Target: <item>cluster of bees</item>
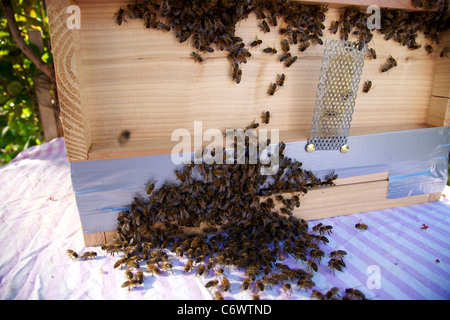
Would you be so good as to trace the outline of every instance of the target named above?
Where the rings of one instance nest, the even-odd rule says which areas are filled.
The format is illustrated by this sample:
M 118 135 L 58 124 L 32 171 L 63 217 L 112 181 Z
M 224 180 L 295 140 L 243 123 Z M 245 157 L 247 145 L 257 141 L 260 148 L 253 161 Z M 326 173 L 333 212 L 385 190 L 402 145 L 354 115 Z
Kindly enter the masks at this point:
M 203 53 L 211 53 L 217 50 L 229 52 L 227 56 L 231 64 L 231 77 L 236 83 L 240 83 L 242 76 L 241 63 L 247 63 L 247 59 L 251 57 L 250 49 L 258 47 L 262 44 L 262 40 L 257 39 L 246 45 L 241 38 L 235 35 L 236 25 L 239 21 L 247 18 L 250 13 L 254 12 L 260 22 L 259 26 L 262 33 L 267 33 L 278 26 L 278 20 L 284 18 L 285 26 L 278 31 L 283 35 L 282 46 L 282 54 L 279 59 L 288 68 L 297 61 L 298 57 L 290 52 L 290 45 L 298 44 L 300 53 L 304 51 L 313 43 L 323 44 L 321 37 L 323 36 L 326 6 L 310 5 L 301 4 L 297 1 L 257 0 L 219 0 L 211 1 L 189 0 L 137 0 L 118 10 L 116 14 L 116 22 L 120 25 L 128 19 L 142 19 L 146 28 L 173 32 L 180 43 L 190 41 L 195 51 L 190 54 L 194 61 L 200 63 L 204 62 Z M 274 55 L 279 51 L 271 47 L 264 47 L 261 52 Z
M 246 45 L 241 38 L 235 35 L 236 23 L 254 13 L 258 19 L 260 31 L 265 34 L 277 28 L 281 37 L 279 61 L 288 68 L 298 60 L 298 55 L 291 52 L 292 45 L 298 45 L 298 53 L 303 52 L 313 44 L 323 44 L 324 21 L 328 10 L 327 6 L 302 4 L 297 1 L 279 0 L 217 0 L 211 1 L 189 0 L 135 0 L 116 13 L 116 21 L 120 25 L 127 19 L 142 19 L 146 28 L 168 31 L 172 30 L 179 42 L 189 41 L 195 49 L 191 54 L 194 61 L 200 63 L 204 62 L 203 53 L 210 53 L 216 50 L 227 51 L 231 66 L 231 77 L 238 85 L 242 79 L 241 63 L 246 63 L 251 56 L 251 49 L 261 46 L 263 41 L 258 38 Z M 427 12 L 401 10 L 382 8 L 381 31 L 386 40 L 394 40 L 413 50 L 422 47 L 416 40 L 420 31 L 435 44 L 440 44 L 439 34 L 449 28 L 448 10 L 448 1 L 430 0 L 413 0 L 414 6 L 437 11 Z M 367 27 L 368 12 L 355 6 L 346 8 L 338 21 L 332 21 L 329 29 L 332 34 L 340 33 L 341 40 L 347 41 L 350 35 L 356 36 L 360 50 L 373 39 L 373 32 Z M 398 65 L 391 56 L 380 68 L 383 73 Z M 267 95 L 273 95 L 281 85 L 277 82 L 272 82 L 267 91 Z M 264 47 L 261 52 L 274 55 L 279 52 L 275 47 Z M 431 43 L 423 47 L 430 55 L 434 49 Z M 364 84 L 363 92 L 368 92 L 371 87 L 371 80 Z M 376 59 L 375 49 L 369 49 L 368 54 L 371 59 Z M 450 50 L 447 46 L 439 55 L 446 58 Z M 279 19 L 284 19 L 281 27 L 279 24 Z
M 338 175 L 333 172 L 321 179 L 311 172 L 302 168 L 302 163 L 284 155 L 285 145 L 282 141 L 270 151 L 279 155 L 279 170 L 271 176 L 260 173 L 263 165 L 258 155 L 256 164 L 249 163 L 251 149 L 257 146 L 249 139 L 245 139 L 245 163 L 237 162 L 239 155 L 235 145 L 234 156 L 235 164 L 215 164 L 205 160 L 193 162 L 174 171 L 177 183 L 166 183 L 157 189 L 155 182 L 149 181 L 145 189 L 145 196 L 134 198 L 129 208 L 118 215 L 117 234 L 112 243 L 103 245 L 102 250 L 118 259 L 114 265 L 115 269 L 126 267 L 122 287 L 130 290 L 144 283 L 145 271 L 150 276 L 157 276 L 163 272 L 173 273 L 172 258 L 184 260 L 183 273 L 201 277 L 213 277 L 204 284 L 207 289 L 214 290 L 214 299 L 224 299 L 224 293 L 231 293 L 231 284 L 226 271 L 235 268 L 243 271 L 245 277 L 240 286 L 241 291 L 248 292 L 253 299 L 259 299 L 265 288 L 279 286 L 290 297 L 294 286 L 301 290 L 315 290 L 314 274 L 319 271 L 319 265 L 326 258 L 329 270 L 343 272 L 346 265 L 343 258 L 348 254 L 343 250 L 325 252 L 324 248 L 329 242 L 328 236 L 332 234 L 332 226 L 319 223 L 310 228 L 305 220 L 296 218 L 291 211 L 300 206 L 301 197 L 314 187 L 332 186 Z M 363 294 L 346 294 L 341 296 L 336 292 L 332 296 L 326 292 L 324 298 L 363 299 Z M 269 123 L 271 116 L 269 110 L 261 113 L 262 123 Z M 259 124 L 253 121 L 246 129 L 258 128 Z M 318 291 L 313 291 L 312 298 L 322 298 Z M 71 249 L 68 255 L 76 257 Z

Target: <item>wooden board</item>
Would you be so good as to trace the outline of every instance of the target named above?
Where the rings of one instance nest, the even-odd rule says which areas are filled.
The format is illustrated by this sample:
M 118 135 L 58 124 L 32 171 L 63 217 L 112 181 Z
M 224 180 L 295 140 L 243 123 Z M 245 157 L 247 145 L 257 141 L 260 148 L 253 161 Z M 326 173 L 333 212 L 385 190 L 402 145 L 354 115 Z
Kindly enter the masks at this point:
M 114 158 L 124 151 L 117 146 L 116 137 L 123 130 L 131 130 L 131 144 L 135 157 L 142 151 L 146 155 L 160 152 L 162 145 L 166 153 L 171 148 L 161 140 L 170 141 L 171 132 L 178 127 L 192 131 L 194 120 L 202 121 L 204 129 L 215 128 L 220 129 L 245 127 L 254 119 L 258 120 L 262 111 L 270 110 L 273 115 L 269 127 L 281 129 L 281 136 L 292 137 L 293 142 L 309 138 L 324 47 L 316 44 L 298 56 L 299 60 L 290 69 L 285 68 L 276 57 L 262 52 L 263 47 L 272 46 L 280 50 L 280 36 L 276 30 L 263 35 L 254 14 L 238 24 L 236 34 L 249 43 L 257 37 L 264 41 L 259 49 L 251 49 L 252 56 L 243 67 L 243 77 L 239 86 L 231 80 L 231 68 L 225 52 L 216 52 L 204 55 L 204 64 L 195 64 L 189 55 L 194 50 L 189 43 L 179 43 L 173 34 L 144 28 L 141 20 L 131 20 L 121 26 L 116 25 L 114 14 L 127 0 L 103 1 L 61 1 L 47 0 L 53 48 L 61 101 L 62 116 L 69 160 L 74 161 Z M 424 49 L 410 50 L 392 41 L 387 42 L 377 31 L 370 46 L 377 50 L 377 60 L 366 60 L 351 127 L 363 135 L 381 127 L 408 126 L 418 128 L 426 126 L 434 77 L 436 53 L 429 56 Z M 69 4 L 78 4 L 81 14 L 81 30 L 68 30 L 65 24 L 69 15 L 65 10 Z M 268 85 L 275 80 L 277 73 L 286 73 L 286 85 L 273 96 L 267 96 Z M 398 66 L 386 73 L 380 73 L 381 66 L 390 54 L 398 60 Z M 325 23 L 327 27 L 343 10 L 331 5 Z M 375 4 L 409 8 L 407 1 L 374 1 Z M 370 93 L 362 93 L 362 83 L 367 80 L 374 82 Z M 339 38 L 325 29 L 324 40 Z M 367 5 L 368 1 L 349 1 L 356 4 Z M 421 35 L 418 42 L 426 44 Z M 292 53 L 298 53 L 297 48 L 291 48 Z
M 336 186 L 323 187 L 311 190 L 301 198 L 301 207 L 293 209 L 293 213 L 296 217 L 308 220 L 313 220 L 336 216 L 384 209 L 417 204 L 432 201 L 437 201 L 440 197 L 440 193 L 420 195 L 395 199 L 387 199 L 386 197 L 389 183 L 387 171 L 378 173 L 340 179 L 336 180 Z M 116 233 L 115 229 L 110 231 L 91 234 L 84 234 L 86 246 L 96 246 L 112 241 Z M 196 233 L 201 232 L 201 228 L 190 228 L 190 232 Z

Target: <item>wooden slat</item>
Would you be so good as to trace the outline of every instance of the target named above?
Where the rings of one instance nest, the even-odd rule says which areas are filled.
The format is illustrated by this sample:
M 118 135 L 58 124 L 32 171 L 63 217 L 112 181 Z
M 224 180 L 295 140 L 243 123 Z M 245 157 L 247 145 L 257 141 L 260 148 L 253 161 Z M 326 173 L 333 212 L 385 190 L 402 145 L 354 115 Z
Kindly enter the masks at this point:
M 447 30 L 445 33 L 441 34 L 441 42 L 439 46 L 435 50 L 434 54 L 436 57 L 436 64 L 432 94 L 433 96 L 450 98 L 450 61 L 448 57 L 440 57 L 440 53 L 444 47 L 450 47 L 450 30 Z M 450 53 L 448 53 L 449 58 L 450 57 Z
M 427 121 L 429 125 L 438 126 L 446 126 L 450 125 L 450 98 L 434 97 L 433 95 L 430 102 L 430 108 Z
M 79 30 L 70 30 L 67 26 L 66 22 L 70 15 L 67 12 L 67 7 L 76 3 L 70 0 L 63 0 L 51 1 L 46 1 L 46 10 L 48 15 L 53 54 L 56 73 L 58 96 L 60 107 L 60 116 L 63 127 L 67 154 L 70 161 L 86 159 L 91 142 L 91 137 L 89 127 L 89 122 L 82 110 L 82 102 L 80 96 L 80 88 L 79 83 L 80 75 L 83 71 L 76 64 L 75 52 L 80 50 L 80 46 L 74 43 L 74 36 L 79 35 Z

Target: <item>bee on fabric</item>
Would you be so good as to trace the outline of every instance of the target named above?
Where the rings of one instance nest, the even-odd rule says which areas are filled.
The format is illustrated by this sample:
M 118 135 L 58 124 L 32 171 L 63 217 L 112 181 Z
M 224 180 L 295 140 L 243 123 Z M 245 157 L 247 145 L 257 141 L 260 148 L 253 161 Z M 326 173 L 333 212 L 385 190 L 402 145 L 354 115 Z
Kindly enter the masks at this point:
M 67 249 L 66 252 L 72 260 L 74 260 L 78 259 L 79 256 L 78 255 L 76 252 L 70 249 Z

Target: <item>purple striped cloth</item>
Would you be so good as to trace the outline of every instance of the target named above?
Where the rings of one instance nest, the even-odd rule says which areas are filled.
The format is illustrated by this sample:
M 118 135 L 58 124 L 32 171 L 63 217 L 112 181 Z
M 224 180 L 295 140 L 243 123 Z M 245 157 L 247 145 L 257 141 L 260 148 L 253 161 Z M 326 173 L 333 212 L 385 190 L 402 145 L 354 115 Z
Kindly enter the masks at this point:
M 197 277 L 182 272 L 186 259 L 178 260 L 170 253 L 174 274 L 168 273 L 154 277 L 145 271 L 144 285 L 129 291 L 120 287 L 125 280 L 124 271 L 112 268 L 117 257 L 106 256 L 99 247 L 85 248 L 75 199 L 71 185 L 70 170 L 64 147 L 64 140 L 60 138 L 40 146 L 29 148 L 21 153 L 9 164 L 0 168 L 0 299 L 212 299 L 215 291 L 204 288 L 207 281 L 218 278 L 213 271 L 205 277 Z M 370 299 L 450 299 L 450 202 L 442 197 L 438 202 L 323 219 L 309 222 L 311 227 L 320 222 L 333 227 L 333 233 L 328 237 L 330 241 L 325 248 L 326 253 L 339 249 L 344 250 L 348 253 L 344 260 L 347 265 L 343 272 L 332 272 L 327 266 L 328 257 L 323 259 L 318 272 L 314 275 L 315 289 L 324 291 L 337 286 L 342 292 L 347 288 L 357 288 Z M 280 285 L 265 288 L 260 299 L 310 299 L 311 291 L 299 290 L 294 284 L 292 292 L 285 292 Z M 224 298 L 250 299 L 252 294 L 239 290 L 245 275 L 242 270 L 225 268 L 225 274 L 231 283 L 231 293 L 223 293 Z M 65 252 L 69 248 L 81 253 L 85 251 L 97 251 L 98 259 L 84 261 L 72 261 Z M 283 262 L 292 267 L 307 267 L 289 258 Z M 368 230 L 357 230 L 354 225 L 360 221 L 368 226 Z M 448 198 L 450 193 L 447 187 L 444 191 Z

